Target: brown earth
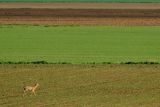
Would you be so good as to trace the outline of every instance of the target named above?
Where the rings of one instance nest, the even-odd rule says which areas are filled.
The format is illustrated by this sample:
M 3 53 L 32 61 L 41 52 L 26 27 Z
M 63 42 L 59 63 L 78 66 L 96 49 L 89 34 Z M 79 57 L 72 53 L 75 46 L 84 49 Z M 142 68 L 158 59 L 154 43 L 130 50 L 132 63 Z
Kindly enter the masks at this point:
M 13 17 L 0 17 L 0 24 L 36 24 L 53 25 L 149 25 L 147 26 L 154 25 L 160 25 L 160 18 L 69 18 L 71 17 L 67 18 L 63 18 L 63 17 L 61 18 L 47 17 L 46 18 L 42 17 L 27 17 L 23 16 L 19 17 L 20 16 L 15 16 Z
M 54 9 L 160 9 L 160 3 L 0 3 L 0 8 L 35 8 L 39 9 L 40 8 L 47 9 L 45 8 Z
M 141 4 L 135 3 L 136 4 L 126 3 L 74 3 L 26 3 L 28 4 L 20 3 L 0 3 L 0 23 L 3 24 L 40 24 L 61 25 L 160 25 L 160 4 L 156 4 L 152 3 Z
M 98 18 L 115 17 L 141 17 L 139 18 L 147 17 L 151 17 L 156 18 L 154 17 L 160 18 L 160 9 L 155 9 L 157 10 L 151 9 L 140 9 L 142 10 L 136 9 L 0 9 L 0 16 L 34 16 L 40 16 L 45 18 L 46 17 L 75 17 L 73 18 L 82 17 L 89 17 Z

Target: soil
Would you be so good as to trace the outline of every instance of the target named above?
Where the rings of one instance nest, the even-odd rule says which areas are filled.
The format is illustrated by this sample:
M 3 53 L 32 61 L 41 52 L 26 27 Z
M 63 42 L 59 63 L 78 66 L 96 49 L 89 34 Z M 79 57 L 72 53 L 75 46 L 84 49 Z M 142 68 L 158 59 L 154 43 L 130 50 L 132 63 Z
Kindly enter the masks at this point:
M 13 17 L 0 17 L 0 24 L 35 24 L 52 25 L 141 25 L 139 26 L 144 25 L 149 25 L 147 26 L 154 25 L 160 25 L 160 18 L 69 18 L 71 17 L 67 18 L 63 18 L 47 17 L 43 18 L 45 17 L 28 17 L 24 16 L 24 17 L 15 16 Z
M 45 8 L 54 9 L 160 9 L 160 3 L 0 3 L 0 8 L 35 8 L 39 9 L 40 8 L 47 9 Z
M 140 3 L 142 4 L 137 3 L 133 4 L 129 3 L 0 3 L 0 23 L 3 24 L 39 24 L 60 25 L 160 25 L 160 4 L 148 3 Z

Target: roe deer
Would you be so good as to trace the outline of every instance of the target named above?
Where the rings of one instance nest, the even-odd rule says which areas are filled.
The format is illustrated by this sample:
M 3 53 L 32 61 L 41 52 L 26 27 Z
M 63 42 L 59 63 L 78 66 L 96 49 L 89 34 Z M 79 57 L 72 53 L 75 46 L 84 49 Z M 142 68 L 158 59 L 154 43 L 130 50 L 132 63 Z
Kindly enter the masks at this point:
M 25 86 L 23 90 L 24 92 L 23 97 L 27 91 L 29 91 L 33 93 L 35 95 L 36 95 L 35 92 L 35 91 L 39 85 L 37 82 L 34 86 Z

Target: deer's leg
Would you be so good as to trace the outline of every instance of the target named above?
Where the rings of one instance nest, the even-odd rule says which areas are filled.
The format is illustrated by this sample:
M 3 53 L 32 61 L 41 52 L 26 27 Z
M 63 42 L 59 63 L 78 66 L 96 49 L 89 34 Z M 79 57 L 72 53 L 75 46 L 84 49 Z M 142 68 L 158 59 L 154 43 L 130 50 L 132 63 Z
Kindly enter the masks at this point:
M 23 92 L 23 98 L 26 93 L 25 89 Z
M 31 92 L 35 95 L 36 95 L 35 90 L 34 90 Z
M 35 91 L 34 90 L 34 95 L 36 95 Z

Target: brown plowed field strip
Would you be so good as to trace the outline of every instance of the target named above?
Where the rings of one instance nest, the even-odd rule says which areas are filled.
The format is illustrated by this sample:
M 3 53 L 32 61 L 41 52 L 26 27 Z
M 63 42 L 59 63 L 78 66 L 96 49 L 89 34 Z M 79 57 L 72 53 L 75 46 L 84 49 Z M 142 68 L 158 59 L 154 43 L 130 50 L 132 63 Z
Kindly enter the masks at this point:
M 91 17 L 96 18 L 115 17 L 147 17 L 159 17 L 160 19 L 160 9 L 152 10 L 146 9 L 142 10 L 134 9 L 102 9 L 0 9 L 0 16 L 34 16 L 44 16 L 44 18 L 47 17 L 75 17 L 73 18 L 80 17 Z
M 137 4 L 125 3 L 73 3 L 26 3 L 28 4 L 22 3 L 0 3 L 0 23 L 3 24 L 40 24 L 61 25 L 160 25 L 160 4 L 153 4 L 155 3 L 147 4 L 141 4 L 135 3 Z
M 149 26 L 160 25 L 160 18 L 74 18 L 68 17 L 70 18 L 66 18 L 60 17 L 62 18 L 49 17 L 43 18 L 45 17 L 23 17 L 15 16 L 13 17 L 0 17 L 0 24 L 35 24 L 52 25 L 140 25 L 141 26 L 145 25 Z
M 52 9 L 160 9 L 160 3 L 0 3 L 0 8 L 35 8 L 40 9 L 38 8 L 45 9 L 47 8 Z

